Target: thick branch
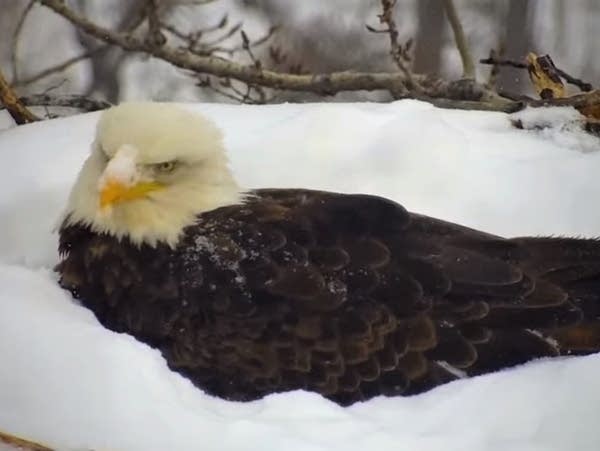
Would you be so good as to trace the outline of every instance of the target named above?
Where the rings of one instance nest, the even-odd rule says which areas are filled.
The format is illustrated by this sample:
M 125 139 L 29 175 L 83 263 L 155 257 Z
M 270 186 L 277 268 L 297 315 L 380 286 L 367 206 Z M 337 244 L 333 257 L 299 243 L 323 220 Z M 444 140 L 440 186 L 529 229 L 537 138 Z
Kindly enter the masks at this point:
M 452 28 L 456 44 L 460 54 L 463 66 L 463 78 L 475 79 L 475 68 L 472 56 L 461 24 L 454 5 L 453 0 L 444 0 L 444 6 L 448 20 Z
M 200 74 L 209 74 L 219 77 L 228 77 L 247 83 L 280 89 L 312 92 L 323 95 L 331 95 L 342 91 L 365 90 L 386 90 L 392 92 L 398 92 L 404 90 L 407 80 L 403 74 L 389 73 L 374 73 L 340 72 L 328 74 L 300 75 L 280 73 L 266 70 L 258 70 L 253 66 L 246 66 L 224 60 L 216 57 L 195 55 L 187 51 L 173 48 L 167 45 L 160 47 L 152 46 L 128 34 L 117 33 L 99 26 L 70 10 L 62 0 L 37 0 L 42 4 L 48 7 L 69 21 L 78 28 L 102 41 L 122 48 L 126 50 L 142 52 L 152 55 L 182 69 L 190 70 Z
M 25 107 L 7 81 L 0 70 L 0 103 L 3 104 L 17 125 L 29 123 L 39 120 L 34 114 Z

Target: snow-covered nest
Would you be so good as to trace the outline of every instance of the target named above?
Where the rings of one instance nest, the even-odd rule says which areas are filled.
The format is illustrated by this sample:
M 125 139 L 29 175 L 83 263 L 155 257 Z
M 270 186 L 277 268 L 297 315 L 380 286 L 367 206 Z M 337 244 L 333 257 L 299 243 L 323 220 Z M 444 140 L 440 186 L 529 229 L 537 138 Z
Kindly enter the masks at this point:
M 58 286 L 51 268 L 57 262 L 56 235 L 52 230 L 79 167 L 88 152 L 98 113 L 16 127 L 0 135 L 0 430 L 66 450 L 322 450 L 534 450 L 600 450 L 600 356 L 536 362 L 500 373 L 456 382 L 416 397 L 374 400 L 344 409 L 313 394 L 298 392 L 276 395 L 246 405 L 209 398 L 180 376 L 169 371 L 159 353 L 127 336 L 105 331 L 90 312 L 79 306 Z M 349 192 L 369 192 L 394 198 L 410 209 L 502 235 L 553 234 L 596 236 L 600 230 L 600 176 L 600 145 L 571 126 L 554 132 L 515 130 L 504 114 L 440 110 L 422 102 L 404 101 L 391 104 L 331 104 L 255 106 L 190 105 L 212 117 L 224 131 L 234 170 L 242 183 L 249 187 L 308 187 Z

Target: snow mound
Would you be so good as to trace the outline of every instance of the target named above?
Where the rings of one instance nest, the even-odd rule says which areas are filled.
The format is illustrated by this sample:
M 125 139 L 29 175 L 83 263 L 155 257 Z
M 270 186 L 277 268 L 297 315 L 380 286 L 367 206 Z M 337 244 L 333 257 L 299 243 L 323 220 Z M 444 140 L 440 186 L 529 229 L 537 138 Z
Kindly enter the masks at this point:
M 57 260 L 55 222 L 61 213 L 74 178 L 88 152 L 98 115 L 94 113 L 14 128 L 0 133 L 0 166 L 4 168 L 0 196 L 0 414 L 0 429 L 63 450 L 99 449 L 122 450 L 319 450 L 338 449 L 351 450 L 490 451 L 510 450 L 547 451 L 600 449 L 600 430 L 597 425 L 600 396 L 600 356 L 538 361 L 504 372 L 455 382 L 416 397 L 391 399 L 379 398 L 344 409 L 312 393 L 297 392 L 275 395 L 250 403 L 232 403 L 210 397 L 168 369 L 160 354 L 126 335 L 103 330 L 92 314 L 58 287 L 52 268 Z M 584 153 L 576 140 L 565 146 L 560 120 L 553 124 L 554 136 L 514 129 L 508 116 L 497 113 L 445 111 L 413 100 L 386 104 L 316 104 L 264 106 L 186 105 L 211 116 L 223 130 L 234 170 L 243 185 L 250 187 L 304 187 L 385 195 L 399 201 L 412 210 L 504 235 L 553 234 L 597 236 L 600 229 L 600 211 L 588 206 L 600 193 L 600 154 L 595 147 Z

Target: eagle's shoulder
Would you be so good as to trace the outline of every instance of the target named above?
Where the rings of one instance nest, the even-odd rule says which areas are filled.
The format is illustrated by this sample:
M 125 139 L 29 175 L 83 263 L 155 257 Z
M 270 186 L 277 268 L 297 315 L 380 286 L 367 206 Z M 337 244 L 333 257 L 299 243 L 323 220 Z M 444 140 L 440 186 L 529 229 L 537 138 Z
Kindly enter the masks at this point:
M 259 223 L 290 222 L 310 222 L 317 226 L 328 227 L 330 232 L 359 234 L 390 233 L 402 230 L 411 222 L 411 216 L 403 206 L 391 200 L 373 195 L 357 194 L 349 194 L 303 189 L 258 189 L 246 193 L 243 204 L 227 206 L 200 215 L 199 220 L 200 225 L 217 221 L 220 225 L 230 220 L 236 220 Z

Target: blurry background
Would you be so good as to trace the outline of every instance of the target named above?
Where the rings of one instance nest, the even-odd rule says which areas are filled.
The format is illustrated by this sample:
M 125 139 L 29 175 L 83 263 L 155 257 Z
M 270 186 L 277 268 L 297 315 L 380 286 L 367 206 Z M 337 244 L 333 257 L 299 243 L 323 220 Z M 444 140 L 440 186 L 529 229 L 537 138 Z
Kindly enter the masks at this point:
M 238 61 L 249 62 L 248 54 L 238 49 L 241 45 L 240 29 L 244 30 L 251 41 L 262 40 L 273 26 L 279 27 L 267 40 L 253 48 L 254 55 L 261 60 L 263 67 L 302 73 L 347 70 L 374 71 L 395 71 L 389 52 L 389 35 L 370 33 L 364 25 L 380 26 L 377 17 L 381 7 L 378 0 L 162 0 L 160 19 L 182 31 L 210 30 L 203 33 L 203 39 L 223 49 L 215 54 Z M 97 50 L 98 42 L 84 35 L 49 9 L 28 0 L 4 0 L 0 17 L 0 67 L 20 95 L 48 92 L 89 95 L 112 102 L 138 99 L 235 102 L 210 88 L 197 86 L 197 79 L 163 62 L 116 48 Z M 503 49 L 505 58 L 522 59 L 527 51 L 550 54 L 558 67 L 594 84 L 600 70 L 600 59 L 593 56 L 598 54 L 600 27 L 600 0 L 455 0 L 456 6 L 475 60 L 487 57 L 491 49 Z M 460 60 L 440 0 L 398 0 L 395 13 L 402 41 L 414 37 L 414 72 L 436 73 L 450 80 L 461 76 Z M 93 21 L 116 30 L 126 30 L 132 26 L 143 0 L 67 0 L 68 5 Z M 527 73 L 503 67 L 498 80 L 498 89 L 528 93 Z M 389 100 L 389 93 L 340 93 L 324 100 Z M 312 94 L 284 92 L 270 98 L 269 102 L 316 100 Z M 46 75 L 44 71 L 66 62 L 79 56 L 78 62 Z M 491 67 L 477 64 L 478 74 L 484 78 Z M 177 38 L 169 34 L 170 44 Z

